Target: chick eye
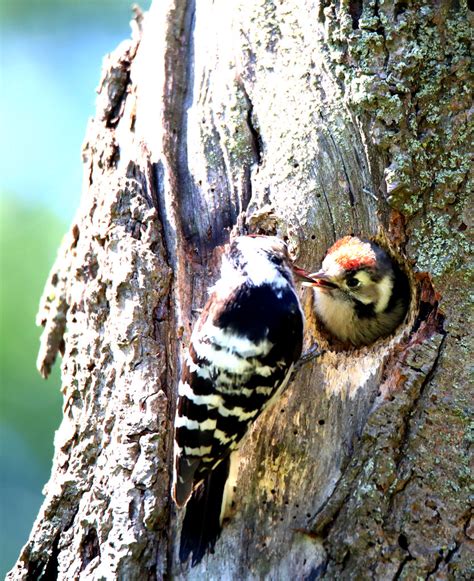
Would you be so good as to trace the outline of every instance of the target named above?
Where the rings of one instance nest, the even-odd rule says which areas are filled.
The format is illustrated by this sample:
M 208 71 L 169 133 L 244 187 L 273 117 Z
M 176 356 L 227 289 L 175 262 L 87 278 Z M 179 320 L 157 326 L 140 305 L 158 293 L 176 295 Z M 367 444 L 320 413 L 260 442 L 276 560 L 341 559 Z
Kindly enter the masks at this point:
M 361 285 L 361 281 L 355 277 L 350 277 L 346 279 L 346 283 L 349 288 L 354 289 L 358 288 Z

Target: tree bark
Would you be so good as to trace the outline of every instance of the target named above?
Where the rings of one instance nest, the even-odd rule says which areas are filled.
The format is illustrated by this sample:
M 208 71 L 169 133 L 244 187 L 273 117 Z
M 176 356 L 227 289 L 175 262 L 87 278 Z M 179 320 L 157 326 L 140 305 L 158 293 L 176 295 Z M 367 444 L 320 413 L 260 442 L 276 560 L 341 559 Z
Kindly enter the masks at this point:
M 470 123 L 469 31 L 473 16 L 465 1 L 366 1 L 242 0 L 238 2 L 161 0 L 133 24 L 134 35 L 105 60 L 95 116 L 88 128 L 84 148 L 84 188 L 81 205 L 49 278 L 37 318 L 44 327 L 38 366 L 46 377 L 59 350 L 63 355 L 64 418 L 56 435 L 54 464 L 44 503 L 10 579 L 204 579 L 471 579 L 473 527 L 468 507 L 469 405 L 467 359 L 472 348 L 467 317 L 470 272 L 467 267 L 472 127 Z M 408 321 L 391 337 L 357 351 L 342 349 L 325 336 L 314 319 L 311 292 L 301 293 L 307 320 L 306 343 L 319 342 L 326 352 L 301 370 L 275 407 L 261 415 L 242 447 L 234 513 L 212 554 L 193 570 L 177 563 L 179 516 L 169 498 L 172 422 L 181 355 L 208 287 L 216 278 L 221 249 L 232 231 L 275 234 L 285 239 L 299 264 L 317 271 L 326 247 L 350 232 L 382 243 L 409 273 L 413 293 Z

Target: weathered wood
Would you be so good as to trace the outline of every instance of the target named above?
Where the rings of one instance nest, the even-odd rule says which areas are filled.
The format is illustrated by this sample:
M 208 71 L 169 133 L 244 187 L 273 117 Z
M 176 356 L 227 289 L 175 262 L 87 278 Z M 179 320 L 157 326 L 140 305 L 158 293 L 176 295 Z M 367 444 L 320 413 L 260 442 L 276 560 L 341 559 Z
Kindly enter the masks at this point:
M 54 466 L 42 509 L 10 578 L 107 579 L 183 578 L 236 579 L 329 579 L 468 578 L 472 526 L 468 519 L 468 377 L 465 365 L 471 346 L 465 315 L 468 302 L 467 238 L 470 167 L 469 27 L 473 18 L 465 3 L 442 0 L 434 7 L 418 2 L 325 2 L 261 0 L 220 1 L 162 0 L 153 3 L 131 41 L 123 43 L 105 62 L 95 117 L 89 127 L 84 148 L 84 190 L 81 206 L 51 274 L 37 319 L 45 326 L 38 366 L 47 376 L 58 350 L 63 349 L 64 419 L 56 437 Z M 169 465 L 171 426 L 181 350 L 215 275 L 221 249 L 232 229 L 276 234 L 286 239 L 297 261 L 308 269 L 317 270 L 325 249 L 338 237 L 351 233 L 378 238 L 412 273 L 413 298 L 408 321 L 393 337 L 357 351 L 344 351 L 323 337 L 312 312 L 310 290 L 302 293 L 307 319 L 306 343 L 318 339 L 326 353 L 302 369 L 276 406 L 260 418 L 243 445 L 234 512 L 212 554 L 192 571 L 177 563 L 178 516 L 169 499 Z

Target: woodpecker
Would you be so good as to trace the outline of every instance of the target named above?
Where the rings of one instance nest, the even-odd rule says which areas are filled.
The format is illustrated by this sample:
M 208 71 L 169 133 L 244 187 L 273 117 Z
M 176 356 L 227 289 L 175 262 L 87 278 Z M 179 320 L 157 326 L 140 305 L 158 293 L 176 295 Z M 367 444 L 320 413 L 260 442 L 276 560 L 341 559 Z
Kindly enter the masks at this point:
M 382 248 L 373 242 L 364 240 L 353 236 L 346 236 L 335 243 L 327 252 L 320 271 L 309 276 L 315 280 L 309 286 L 313 286 L 316 313 L 328 331 L 339 340 L 357 347 L 369 344 L 392 333 L 405 317 L 409 303 L 409 284 L 407 276 Z
M 186 506 L 180 541 L 180 560 L 184 563 L 192 553 L 192 567 L 199 563 L 207 551 L 212 551 L 219 535 L 231 492 L 232 481 L 226 482 L 237 461 L 235 452 L 250 426 L 268 405 L 284 388 L 301 353 L 303 337 L 303 315 L 294 282 L 295 278 L 311 282 L 302 269 L 292 265 L 285 242 L 273 236 L 239 236 L 227 246 L 222 262 L 220 279 L 210 290 L 210 296 L 192 332 L 190 343 L 182 368 L 175 421 L 174 467 L 172 495 L 177 507 Z

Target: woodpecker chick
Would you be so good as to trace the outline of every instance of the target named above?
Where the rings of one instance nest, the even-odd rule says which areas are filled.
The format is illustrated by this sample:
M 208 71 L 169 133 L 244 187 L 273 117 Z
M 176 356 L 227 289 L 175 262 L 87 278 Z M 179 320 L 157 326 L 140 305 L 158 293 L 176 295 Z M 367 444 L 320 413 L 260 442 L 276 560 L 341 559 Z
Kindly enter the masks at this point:
M 392 333 L 405 317 L 409 302 L 409 285 L 407 277 L 383 249 L 373 242 L 361 240 L 357 237 L 347 236 L 337 241 L 327 252 L 320 271 L 309 276 L 315 280 L 311 285 L 314 289 L 315 309 L 319 318 L 330 333 L 342 342 L 351 344 L 357 347 L 369 344 Z
M 285 243 L 274 236 L 240 236 L 227 246 L 222 262 L 220 278 L 211 290 L 211 294 L 193 330 L 189 348 L 182 367 L 175 423 L 175 445 L 172 495 L 177 506 L 187 506 L 181 533 L 180 560 L 185 561 L 192 553 L 192 567 L 201 561 L 207 550 L 212 550 L 219 535 L 228 499 L 224 490 L 229 475 L 235 468 L 235 450 L 251 425 L 265 408 L 284 388 L 301 353 L 303 337 L 303 315 L 294 284 L 294 277 L 311 282 L 302 270 L 292 265 Z

